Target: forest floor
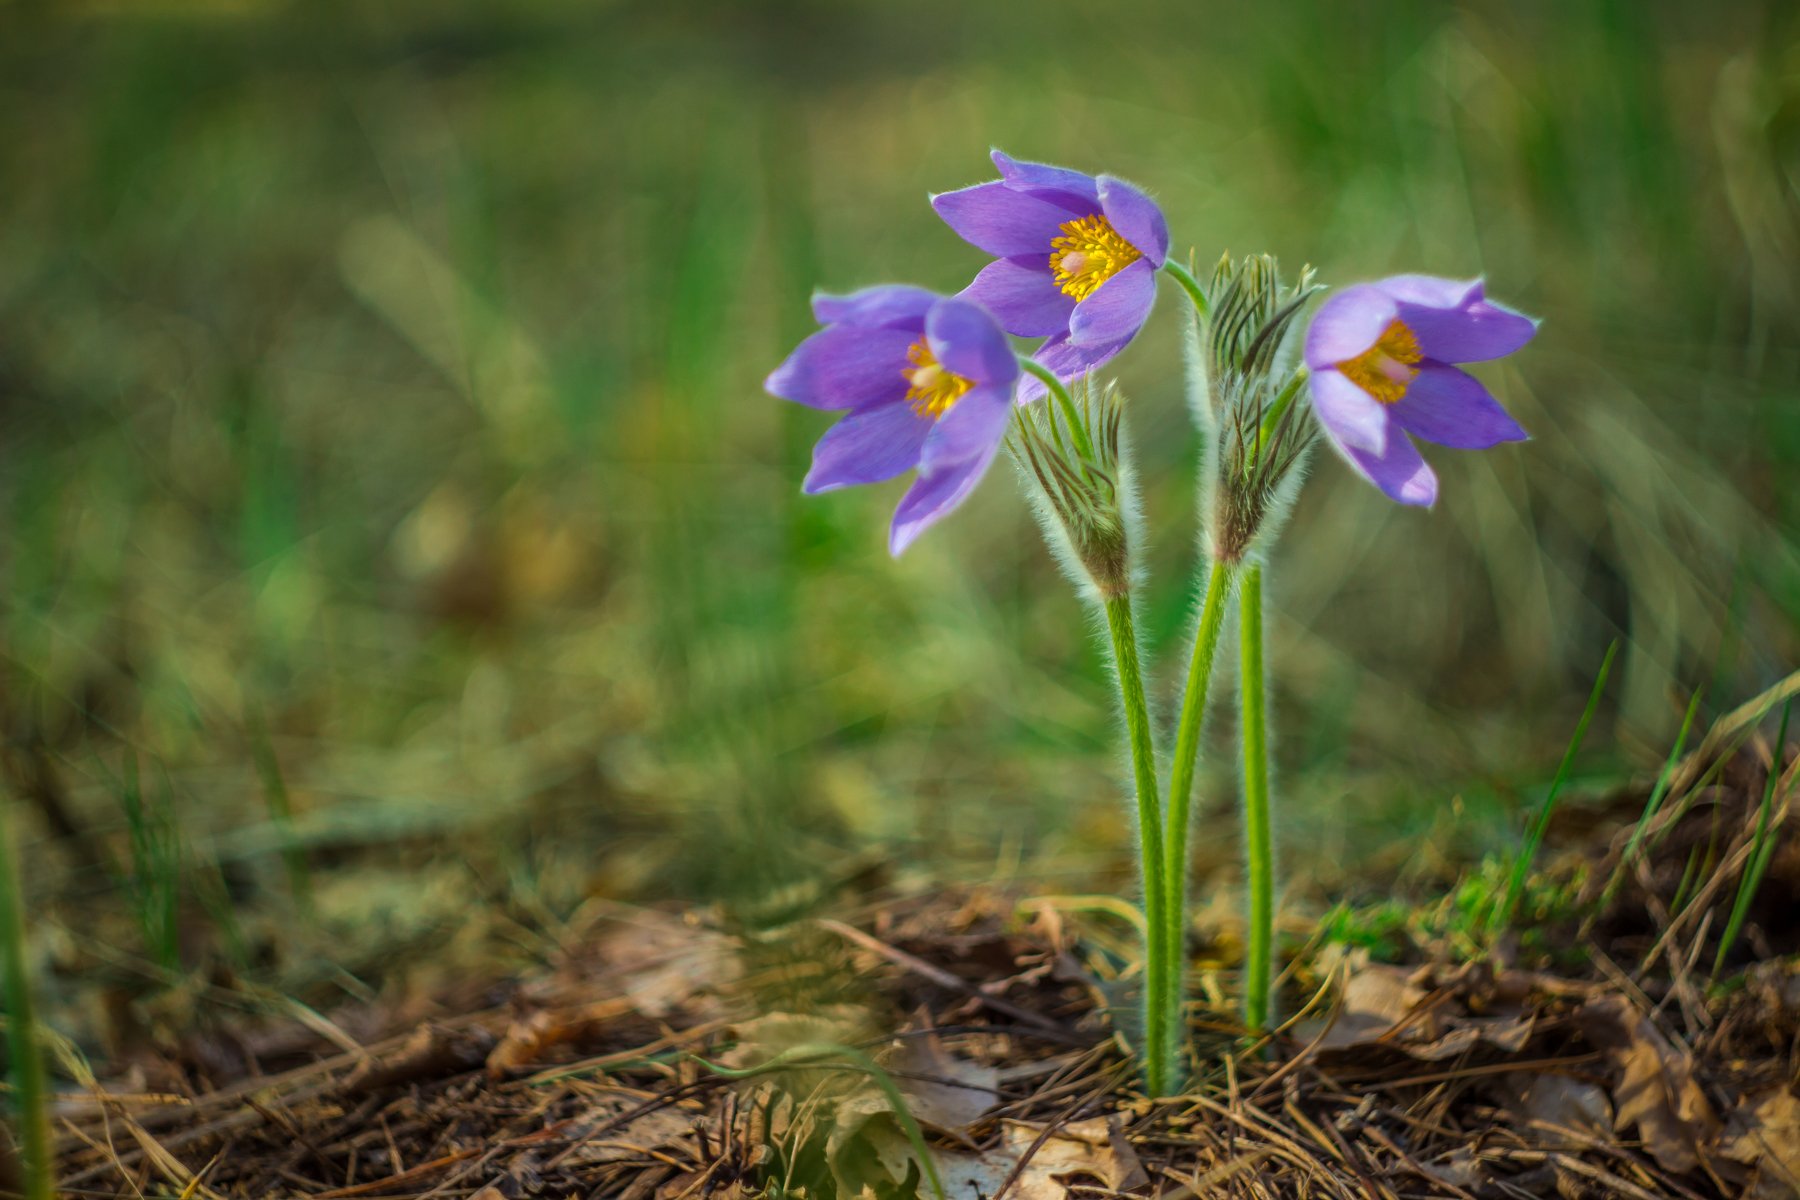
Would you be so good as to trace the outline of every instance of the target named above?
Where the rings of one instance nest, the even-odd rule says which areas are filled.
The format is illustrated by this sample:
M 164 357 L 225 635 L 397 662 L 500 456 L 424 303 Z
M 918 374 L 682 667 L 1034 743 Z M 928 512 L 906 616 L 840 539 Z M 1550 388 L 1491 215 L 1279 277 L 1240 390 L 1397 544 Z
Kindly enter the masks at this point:
M 375 1003 L 204 1033 L 91 1070 L 71 1056 L 61 1067 L 86 1087 L 58 1099 L 58 1176 L 65 1196 L 627 1198 L 942 1196 L 1018 1200 L 1116 1196 L 1573 1197 L 1791 1197 L 1800 1185 L 1800 840 L 1780 837 L 1800 773 L 1800 745 L 1776 753 L 1741 709 L 1651 783 L 1552 823 L 1552 854 L 1516 908 L 1501 913 L 1496 871 L 1472 872 L 1433 904 L 1341 911 L 1290 940 L 1280 987 L 1288 1019 L 1270 1037 L 1248 1038 L 1230 1008 L 1235 946 L 1200 921 L 1190 937 L 1190 1080 L 1179 1096 L 1152 1099 L 1137 1089 L 1129 1049 L 1139 963 L 1128 907 L 1092 897 L 1035 897 L 1017 887 L 900 886 L 876 863 L 847 868 L 827 900 L 747 926 L 718 912 L 596 903 L 562 930 L 550 962 L 523 977 L 466 981 L 399 1009 Z

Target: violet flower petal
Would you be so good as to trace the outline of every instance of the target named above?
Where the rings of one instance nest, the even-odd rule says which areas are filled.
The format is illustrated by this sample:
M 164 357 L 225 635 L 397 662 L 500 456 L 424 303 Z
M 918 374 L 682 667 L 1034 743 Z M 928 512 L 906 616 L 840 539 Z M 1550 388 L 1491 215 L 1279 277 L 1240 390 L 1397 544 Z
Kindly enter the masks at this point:
M 895 477 L 917 466 L 926 436 L 932 431 L 933 421 L 919 415 L 904 401 L 888 400 L 852 412 L 828 430 L 815 446 L 812 467 L 805 479 L 803 491 L 810 495 L 842 487 L 878 482 Z
M 1398 316 L 1413 332 L 1424 356 L 1451 364 L 1491 360 L 1514 352 L 1530 341 L 1537 331 L 1537 321 L 1484 299 L 1456 309 L 1430 308 L 1403 302 L 1398 305 Z
M 940 296 L 925 289 L 907 285 L 878 285 L 845 295 L 817 293 L 812 298 L 813 313 L 821 325 L 840 324 L 868 328 L 904 328 L 916 332 L 922 330 L 925 313 Z
M 1376 455 L 1382 454 L 1395 437 L 1391 429 L 1391 418 L 1388 408 L 1340 372 L 1330 368 L 1314 371 L 1309 381 L 1314 408 L 1320 423 L 1335 442 L 1346 449 L 1352 448 Z
M 1010 344 L 990 314 L 972 301 L 951 297 L 938 301 L 926 315 L 926 335 L 933 357 L 949 371 L 979 384 L 1011 385 L 1019 373 L 1017 359 Z
M 1391 499 L 1403 504 L 1428 507 L 1435 503 L 1437 492 L 1437 480 L 1434 472 L 1424 461 L 1411 441 L 1404 434 L 1396 433 L 1389 438 L 1385 451 L 1380 453 L 1334 444 L 1357 473 L 1372 483 Z
M 1047 263 L 1053 240 L 1061 234 L 1060 226 L 1071 218 L 1065 209 L 996 181 L 932 196 L 932 208 L 962 239 L 999 258 L 1042 254 Z
M 1069 341 L 1076 346 L 1110 344 L 1133 337 L 1147 319 L 1154 301 L 1156 283 L 1154 266 L 1146 259 L 1140 259 L 1107 280 L 1094 292 L 1075 306 L 1069 322 Z
M 765 387 L 771 394 L 815 408 L 830 410 L 860 408 L 880 401 L 904 396 L 908 385 L 902 371 L 907 367 L 907 350 L 918 337 L 916 332 L 898 329 L 872 329 L 849 326 L 833 326 L 809 336 L 766 378 Z
M 1427 361 L 1421 367 L 1402 398 L 1390 408 L 1392 419 L 1404 429 L 1428 441 L 1450 447 L 1464 449 L 1486 449 L 1502 442 L 1527 440 L 1528 435 L 1478 380 L 1453 366 Z
M 1037 193 L 1039 197 L 1068 209 L 1077 215 L 1087 215 L 1100 207 L 1099 191 L 1095 177 L 1071 169 L 1017 160 L 996 149 L 989 155 L 1008 186 Z
M 1453 309 L 1481 299 L 1483 294 L 1483 285 L 1480 279 L 1459 281 L 1435 276 L 1409 274 L 1388 277 L 1369 285 L 1389 296 L 1396 302 L 1431 308 Z
M 940 459 L 936 470 L 926 462 L 921 463 L 921 474 L 897 507 L 890 534 L 890 552 L 897 557 L 928 527 L 956 508 L 973 490 L 991 464 L 999 448 L 1011 407 L 1004 392 L 997 389 L 978 389 L 967 394 L 952 411 L 939 420 L 926 446 L 925 457 L 931 461 L 933 445 L 944 433 L 944 426 L 967 407 L 970 413 L 953 440 L 959 443 L 958 452 L 967 448 L 967 456 L 950 460 Z
M 1378 286 L 1365 284 L 1348 287 L 1332 295 L 1320 307 L 1307 330 L 1304 351 L 1306 365 L 1316 371 L 1353 359 L 1371 347 L 1397 313 L 1397 302 Z
M 936 474 L 959 462 L 991 453 L 1004 437 L 1011 415 L 1010 388 L 996 385 L 975 388 L 961 397 L 951 409 L 936 420 L 925 439 L 919 461 L 921 474 Z
M 984 306 L 1008 333 L 1024 337 L 1043 337 L 1066 329 L 1075 302 L 1056 284 L 1048 268 L 1046 255 L 1028 258 L 996 259 L 981 270 L 970 284 L 959 294 Z
M 1160 209 L 1148 195 L 1134 185 L 1112 176 L 1102 175 L 1097 178 L 1100 200 L 1104 216 L 1120 234 L 1145 256 L 1153 268 L 1160 269 L 1166 260 L 1170 239 L 1165 217 Z
M 1102 366 L 1124 349 L 1130 339 L 1100 345 L 1080 346 L 1071 344 L 1066 333 L 1048 338 L 1031 357 L 1050 370 L 1060 379 L 1072 381 Z M 1048 394 L 1047 385 L 1034 374 L 1021 375 L 1017 391 L 1017 401 L 1021 406 L 1035 402 Z

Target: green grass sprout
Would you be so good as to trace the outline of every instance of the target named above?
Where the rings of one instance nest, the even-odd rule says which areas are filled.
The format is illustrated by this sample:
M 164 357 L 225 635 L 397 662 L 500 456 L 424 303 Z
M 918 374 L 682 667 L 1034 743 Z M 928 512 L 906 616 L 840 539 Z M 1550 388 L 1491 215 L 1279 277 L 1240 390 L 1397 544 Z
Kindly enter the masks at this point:
M 10 811 L 0 803 L 0 957 L 13 1090 L 18 1122 L 17 1136 L 24 1169 L 24 1200 L 50 1200 L 54 1193 L 50 1128 L 50 1091 L 39 1042 L 26 950 L 22 891 L 10 831 Z
M 1596 712 L 1620 643 L 1616 638 L 1610 645 L 1603 659 L 1585 707 L 1555 775 L 1514 863 L 1504 895 L 1494 911 L 1490 930 L 1504 928 L 1512 923 L 1530 871 L 1549 825 L 1561 789 L 1571 772 L 1591 721 Z
M 1783 776 L 1783 761 L 1793 700 L 1783 704 L 1783 710 L 1748 858 L 1739 882 L 1738 890 L 1713 963 L 1713 976 L 1717 976 L 1739 935 L 1751 904 L 1760 886 L 1778 840 L 1771 826 L 1776 790 Z

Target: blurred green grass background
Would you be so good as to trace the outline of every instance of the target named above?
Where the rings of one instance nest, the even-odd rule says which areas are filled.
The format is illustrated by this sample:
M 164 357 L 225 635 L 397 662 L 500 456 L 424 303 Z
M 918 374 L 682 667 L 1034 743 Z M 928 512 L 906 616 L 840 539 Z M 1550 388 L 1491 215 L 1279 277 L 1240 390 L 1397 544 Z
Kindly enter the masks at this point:
M 5 781 L 20 814 L 35 945 L 55 1020 L 120 1038 L 164 989 L 239 1003 L 218 972 L 312 998 L 379 987 L 404 962 L 417 981 L 540 953 L 584 898 L 777 895 L 859 848 L 952 875 L 1124 880 L 1129 846 L 1102 666 L 1006 472 L 898 563 L 883 548 L 898 485 L 803 499 L 797 486 L 826 417 L 763 396 L 761 378 L 810 327 L 807 294 L 902 278 L 954 291 L 983 261 L 932 217 L 925 194 L 989 178 L 988 146 L 1143 182 L 1200 259 L 1266 249 L 1337 284 L 1397 271 L 1488 276 L 1492 293 L 1547 319 L 1532 348 L 1486 376 L 1536 439 L 1492 454 L 1435 454 L 1445 486 L 1436 512 L 1398 511 L 1322 455 L 1270 573 L 1283 841 L 1300 902 L 1502 844 L 1554 766 L 1609 640 L 1626 643 L 1589 765 L 1602 782 L 1659 757 L 1694 686 L 1722 709 L 1800 663 L 1800 13 L 1789 3 L 1119 3 L 781 2 L 288 4 L 0 5 L 0 484 Z M 1170 681 L 1189 609 L 1196 446 L 1183 409 L 1173 293 L 1116 371 L 1129 397 L 1152 540 L 1147 634 Z M 1202 876 L 1230 886 L 1232 769 L 1222 750 L 1204 774 Z

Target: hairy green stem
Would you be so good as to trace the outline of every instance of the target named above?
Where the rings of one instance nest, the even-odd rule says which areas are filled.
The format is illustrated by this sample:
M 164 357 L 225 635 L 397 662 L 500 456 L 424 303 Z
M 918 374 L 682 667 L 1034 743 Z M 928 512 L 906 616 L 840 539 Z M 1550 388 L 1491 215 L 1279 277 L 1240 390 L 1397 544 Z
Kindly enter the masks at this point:
M 1135 780 L 1145 914 L 1147 920 L 1144 1046 L 1144 1074 L 1146 1087 L 1152 1096 L 1166 1095 L 1174 1081 L 1171 1068 L 1172 1044 L 1162 1001 L 1167 991 L 1167 918 L 1164 908 L 1162 813 L 1158 792 L 1154 751 L 1129 595 L 1107 597 L 1104 605 L 1112 642 L 1118 683 L 1126 723 Z
M 30 981 L 25 955 L 22 895 L 7 825 L 11 817 L 4 802 L 0 802 L 0 973 L 5 1005 L 18 1127 L 16 1134 L 23 1168 L 24 1200 L 52 1200 L 53 1188 L 49 1118 L 50 1092 L 36 1033 Z
M 1051 370 L 1030 357 L 1020 356 L 1018 360 L 1022 369 L 1043 381 L 1056 400 L 1069 427 L 1077 449 L 1089 464 L 1097 461 L 1093 445 L 1070 393 L 1060 378 Z
M 1165 261 L 1162 269 L 1181 286 L 1188 296 L 1200 318 L 1204 321 L 1210 316 L 1210 305 L 1202 287 L 1190 272 L 1170 257 Z
M 1164 837 L 1165 867 L 1163 875 L 1165 953 L 1169 966 L 1162 1003 L 1171 1032 L 1181 1045 L 1185 955 L 1187 862 L 1193 784 L 1202 729 L 1227 601 L 1237 572 L 1236 564 L 1214 559 L 1196 629 L 1177 728 L 1168 795 L 1168 811 Z
M 1254 1035 L 1269 1028 L 1273 951 L 1274 870 L 1270 810 L 1265 678 L 1262 615 L 1262 567 L 1254 564 L 1244 570 L 1240 601 L 1241 678 L 1244 820 L 1248 914 L 1244 1012 L 1246 1026 Z

